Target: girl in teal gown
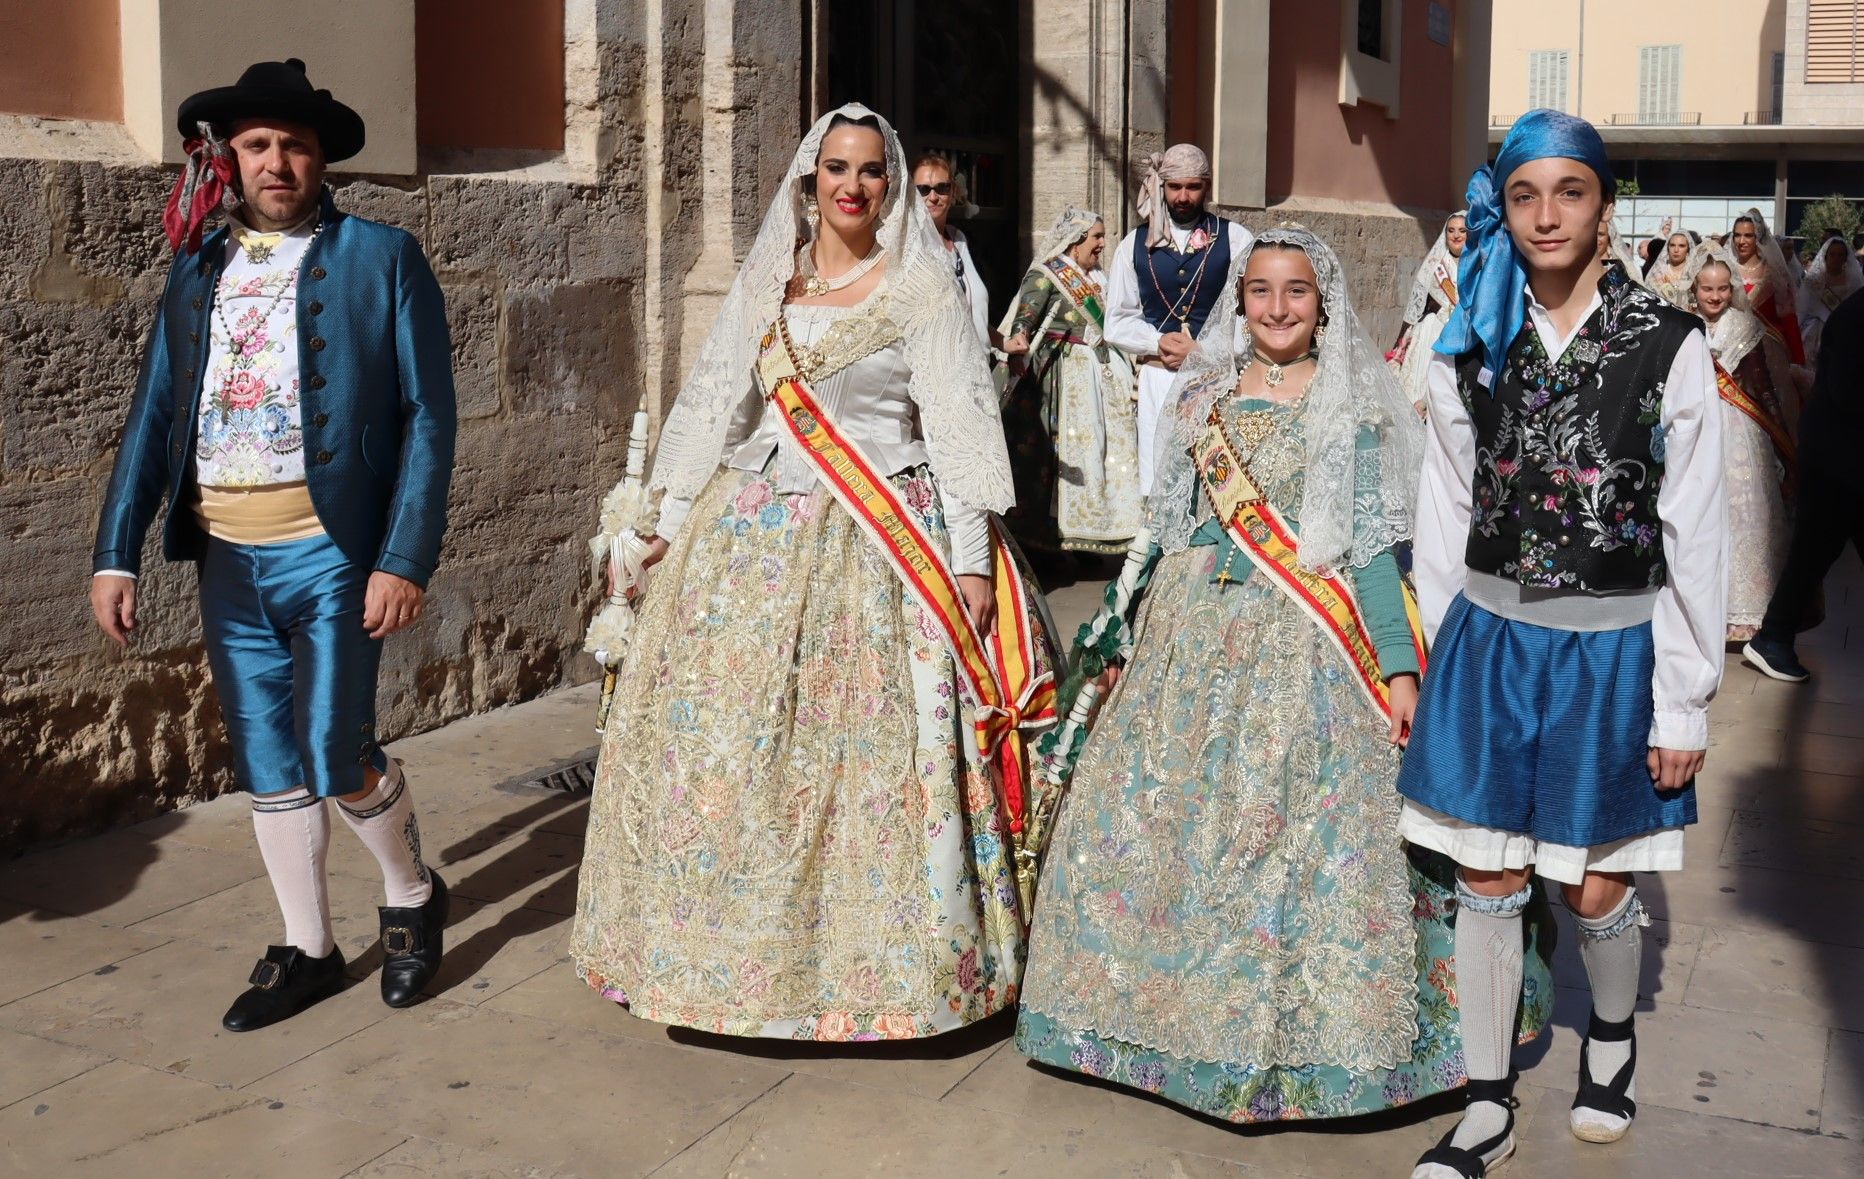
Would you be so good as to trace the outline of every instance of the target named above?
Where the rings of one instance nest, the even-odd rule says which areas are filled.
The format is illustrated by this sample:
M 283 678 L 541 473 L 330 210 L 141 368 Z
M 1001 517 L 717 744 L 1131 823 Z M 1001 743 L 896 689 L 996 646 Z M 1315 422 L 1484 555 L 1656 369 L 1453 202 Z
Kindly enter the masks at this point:
M 1378 662 L 1372 682 L 1413 677 L 1421 670 L 1395 550 L 1408 537 L 1423 435 L 1418 419 L 1356 320 L 1334 252 L 1304 229 L 1266 232 L 1250 251 L 1305 254 L 1321 323 L 1310 343 L 1276 341 L 1277 366 L 1255 356 L 1255 332 L 1289 329 L 1238 318 L 1237 291 L 1217 308 L 1239 326 L 1234 349 L 1206 341 L 1176 385 L 1172 428 L 1161 428 L 1160 486 L 1151 506 L 1149 580 L 1131 619 L 1137 642 L 1081 753 L 1043 865 L 1016 1043 L 1032 1060 L 1143 1090 L 1204 1114 L 1236 1122 L 1350 1116 L 1403 1105 L 1464 1083 L 1452 953 L 1453 867 L 1401 843 L 1394 783 L 1414 680 L 1392 686 L 1397 721 L 1376 707 L 1353 663 L 1316 618 L 1230 538 L 1193 459 L 1217 424 L 1267 502 L 1296 535 L 1300 569 L 1336 572 L 1351 590 Z M 1550 915 L 1536 898 L 1520 1036 L 1535 1036 L 1551 1016 Z M 1238 380 L 1253 363 L 1274 370 L 1258 381 Z M 1240 396 L 1268 382 L 1270 397 Z

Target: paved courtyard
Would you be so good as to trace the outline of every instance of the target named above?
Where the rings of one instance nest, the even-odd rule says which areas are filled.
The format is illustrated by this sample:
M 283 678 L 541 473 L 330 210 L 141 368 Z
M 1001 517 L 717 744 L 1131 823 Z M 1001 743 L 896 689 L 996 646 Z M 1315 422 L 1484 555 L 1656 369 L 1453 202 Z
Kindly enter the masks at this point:
M 392 747 L 410 765 L 430 859 L 442 867 L 456 898 L 447 961 L 430 1001 L 398 1013 L 381 1006 L 373 976 L 286 1025 L 235 1037 L 217 1022 L 278 923 L 243 799 L 235 797 L 0 865 L 0 1174 L 59 1176 L 533 1176 L 1139 1176 L 1400 1176 L 1455 1117 L 1437 1104 L 1372 1122 L 1237 1131 L 1142 1097 L 1032 1068 L 1010 1047 L 1007 1019 L 915 1046 L 844 1049 L 707 1037 L 637 1020 L 580 986 L 563 956 L 586 806 L 562 794 L 510 789 L 515 779 L 591 748 L 594 692 L 585 687 L 465 721 Z M 1641 883 L 1653 911 L 1641 1017 L 1640 1117 L 1631 1137 L 1614 1148 L 1578 1144 L 1564 1128 L 1588 994 L 1569 936 L 1562 948 L 1558 1028 L 1523 1055 L 1522 1157 L 1506 1173 L 1515 1178 L 1864 1175 L 1864 578 L 1850 559 L 1829 588 L 1829 620 L 1801 645 L 1818 681 L 1794 688 L 1733 663 L 1715 710 L 1714 739 L 1686 872 Z M 374 862 L 339 824 L 330 859 L 337 937 L 359 979 L 377 967 Z M 1068 632 L 1092 602 L 1091 586 L 1055 596 Z

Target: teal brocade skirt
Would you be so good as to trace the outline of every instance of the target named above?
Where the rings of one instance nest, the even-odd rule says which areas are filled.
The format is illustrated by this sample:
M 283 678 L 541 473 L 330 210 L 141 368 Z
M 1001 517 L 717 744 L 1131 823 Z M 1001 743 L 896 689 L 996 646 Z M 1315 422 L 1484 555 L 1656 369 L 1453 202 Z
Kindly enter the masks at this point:
M 1136 652 L 1097 721 L 1057 820 L 1035 908 L 1015 1045 L 1032 1060 L 1151 1093 L 1196 1112 L 1233 1122 L 1345 1117 L 1388 1109 L 1460 1087 L 1466 1081 L 1455 996 L 1453 863 L 1402 845 L 1398 832 L 1397 754 L 1338 653 L 1288 598 L 1257 575 L 1224 586 L 1212 580 L 1218 551 L 1202 546 L 1162 558 L 1138 614 Z M 1539 882 L 1524 924 L 1526 955 L 1519 1038 L 1532 1039 L 1551 1019 L 1554 994 L 1549 968 L 1556 927 Z

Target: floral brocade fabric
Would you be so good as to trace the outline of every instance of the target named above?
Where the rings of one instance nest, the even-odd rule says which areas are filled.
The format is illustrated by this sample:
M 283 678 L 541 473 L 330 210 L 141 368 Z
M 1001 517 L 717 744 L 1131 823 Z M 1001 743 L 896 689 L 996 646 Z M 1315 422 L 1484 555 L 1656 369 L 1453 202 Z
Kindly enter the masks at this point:
M 827 492 L 780 495 L 767 474 L 722 470 L 707 485 L 646 594 L 602 743 L 570 949 L 585 980 L 645 1018 L 726 1034 L 825 1040 L 895 1039 L 930 1035 L 972 1022 L 1014 1004 L 1024 951 L 1010 857 L 992 786 L 976 756 L 951 654 L 854 521 Z M 892 480 L 939 544 L 946 540 L 935 485 L 920 469 Z
M 1208 1114 L 1236 1121 L 1349 1115 L 1394 1106 L 1464 1081 L 1453 994 L 1453 892 L 1420 876 L 1398 835 L 1397 753 L 1338 650 L 1288 596 L 1241 561 L 1228 585 L 1215 578 L 1220 549 L 1206 544 L 1162 557 L 1140 609 L 1134 655 L 1087 742 L 1051 841 L 1035 910 L 1017 1047 L 1041 1063 L 1118 1081 Z M 1301 502 L 1304 444 L 1290 414 L 1248 456 L 1252 474 L 1283 513 Z M 1530 957 L 1524 1028 L 1539 1030 L 1549 1013 L 1553 993 L 1542 963 Z

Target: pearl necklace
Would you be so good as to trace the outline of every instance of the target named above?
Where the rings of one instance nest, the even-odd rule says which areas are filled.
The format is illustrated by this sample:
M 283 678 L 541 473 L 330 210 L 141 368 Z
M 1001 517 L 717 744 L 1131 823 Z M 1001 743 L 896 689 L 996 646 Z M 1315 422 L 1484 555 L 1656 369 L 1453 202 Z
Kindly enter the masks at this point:
M 883 247 L 877 240 L 871 251 L 863 260 L 833 279 L 824 279 L 817 274 L 813 252 L 813 243 L 807 243 L 797 251 L 797 280 L 799 297 L 817 298 L 850 286 L 869 273 L 884 255 Z

